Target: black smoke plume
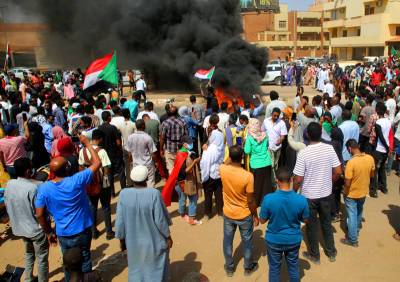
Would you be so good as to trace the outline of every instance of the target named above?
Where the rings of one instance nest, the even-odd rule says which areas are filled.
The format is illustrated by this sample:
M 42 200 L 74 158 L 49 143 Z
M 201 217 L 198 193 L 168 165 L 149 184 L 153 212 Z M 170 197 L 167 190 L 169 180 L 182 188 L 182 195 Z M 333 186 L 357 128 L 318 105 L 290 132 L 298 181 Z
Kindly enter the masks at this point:
M 238 90 L 244 99 L 260 91 L 261 78 L 264 74 L 268 56 L 266 49 L 259 48 L 244 41 L 241 36 L 242 28 L 239 0 L 40 0 L 13 0 L 27 11 L 38 14 L 50 29 L 44 38 L 48 59 L 52 64 L 66 68 L 74 68 L 87 65 L 92 59 L 116 49 L 120 69 L 135 68 L 142 70 L 155 82 L 158 88 L 177 89 L 194 85 L 193 76 L 196 70 L 216 66 L 216 71 L 213 80 L 213 86 Z

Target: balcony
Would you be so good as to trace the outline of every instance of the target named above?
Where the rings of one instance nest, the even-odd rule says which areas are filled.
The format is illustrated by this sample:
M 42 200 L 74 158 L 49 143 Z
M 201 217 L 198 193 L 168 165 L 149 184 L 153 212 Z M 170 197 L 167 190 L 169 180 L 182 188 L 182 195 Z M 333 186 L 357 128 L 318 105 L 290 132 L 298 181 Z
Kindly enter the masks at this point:
M 321 46 L 321 42 L 320 40 L 304 41 L 299 40 L 298 42 L 297 40 L 297 47 L 319 47 Z M 324 41 L 324 46 L 329 46 L 329 41 Z
M 297 18 L 311 18 L 320 19 L 322 14 L 321 12 L 316 12 L 304 11 L 300 11 L 298 12 L 297 13 Z
M 336 1 L 327 2 L 329 3 L 324 3 L 323 10 L 325 11 L 329 11 L 334 10 L 340 8 L 345 8 L 346 6 L 346 5 L 345 1 L 341 1 L 335 0 Z
M 330 43 L 331 47 L 375 47 L 384 46 L 386 42 L 382 41 L 382 42 L 375 37 L 366 37 L 356 36 L 352 36 L 350 37 L 343 37 L 331 38 Z
M 345 25 L 345 19 L 336 19 L 338 20 L 334 20 L 326 21 L 324 23 L 324 28 L 331 29 L 329 28 L 333 28 L 344 27 Z
M 297 32 L 303 33 L 306 32 L 313 32 L 317 33 L 321 32 L 321 27 L 319 26 L 297 26 Z
M 255 42 L 258 46 L 263 47 L 288 47 L 292 48 L 294 45 L 293 41 L 258 41 L 260 42 Z

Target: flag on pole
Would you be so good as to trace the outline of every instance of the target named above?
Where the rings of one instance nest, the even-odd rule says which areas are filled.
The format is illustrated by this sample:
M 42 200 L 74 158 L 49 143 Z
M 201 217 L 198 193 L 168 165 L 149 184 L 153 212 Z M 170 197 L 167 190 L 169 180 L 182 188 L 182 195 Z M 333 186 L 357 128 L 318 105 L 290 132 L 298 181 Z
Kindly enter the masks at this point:
M 195 77 L 200 79 L 203 80 L 211 80 L 213 76 L 215 71 L 215 67 L 213 67 L 209 70 L 206 70 L 202 69 L 198 70 L 195 74 Z
M 105 81 L 113 85 L 118 85 L 118 81 L 117 62 L 116 51 L 107 55 L 92 62 L 86 71 L 85 76 L 84 82 L 83 89 L 84 90 L 94 85 L 100 81 Z
M 13 65 L 13 62 L 11 50 L 9 42 L 7 42 L 6 53 L 4 68 L 5 72 L 6 71 L 8 70 L 10 65 L 10 61 L 11 61 L 11 65 Z

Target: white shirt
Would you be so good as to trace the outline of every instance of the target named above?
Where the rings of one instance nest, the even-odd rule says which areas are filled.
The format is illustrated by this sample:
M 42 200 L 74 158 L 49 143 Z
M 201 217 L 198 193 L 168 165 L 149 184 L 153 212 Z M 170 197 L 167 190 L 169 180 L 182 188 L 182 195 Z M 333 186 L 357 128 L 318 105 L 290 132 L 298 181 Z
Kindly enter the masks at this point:
M 100 149 L 98 153 L 98 155 L 101 161 L 103 169 L 105 167 L 109 167 L 111 166 L 111 162 L 106 151 L 104 149 Z M 85 164 L 85 160 L 83 152 L 85 149 L 89 160 L 91 160 L 91 155 L 90 151 L 85 148 L 82 148 L 79 153 L 79 157 L 78 161 L 79 165 L 83 166 Z M 96 149 L 99 147 L 93 144 L 93 148 Z
M 224 130 L 228 125 L 229 119 L 229 115 L 228 113 L 220 112 L 222 113 L 218 113 L 219 119 L 218 127 L 223 133 L 224 131 Z
M 293 173 L 298 176 L 304 177 L 301 190 L 301 194 L 308 199 L 315 199 L 329 197 L 332 193 L 332 180 L 333 168 L 340 166 L 341 164 L 331 144 L 317 143 L 308 146 L 298 153 L 296 164 Z
M 338 105 L 336 105 L 332 107 L 329 112 L 330 112 L 333 118 L 333 121 L 336 121 L 341 117 L 342 113 L 342 108 Z
M 148 116 L 149 114 L 150 119 L 152 119 L 156 120 L 160 122 L 159 117 L 154 111 L 149 112 L 147 111 L 141 111 L 138 115 L 137 119 L 143 119 L 143 115 L 147 114 Z
M 391 129 L 391 125 L 392 125 L 389 119 L 385 117 L 377 120 L 376 124 L 380 125 L 380 126 L 382 130 L 383 138 L 384 136 L 387 145 L 389 145 L 389 134 Z M 377 135 L 377 144 L 376 151 L 383 153 L 387 153 L 387 151 L 385 147 L 380 140 L 380 139 Z
M 323 91 L 323 93 L 328 93 L 330 98 L 333 98 L 334 94 L 334 85 L 332 83 L 329 83 L 325 84 Z
M 142 79 L 140 79 L 136 81 L 136 91 L 142 90 L 140 91 L 145 91 L 147 86 L 146 85 L 145 81 Z
M 116 127 L 121 132 L 122 138 L 122 145 L 124 146 L 126 143 L 128 139 L 129 135 L 131 135 L 136 129 L 135 123 L 134 123 L 131 121 L 126 121 L 124 117 L 120 116 L 116 116 L 112 118 L 110 123 Z
M 386 106 L 388 111 L 389 117 L 390 122 L 393 123 L 394 121 L 395 116 L 396 112 L 396 102 L 393 98 L 389 98 L 385 103 Z
M 279 119 L 274 123 L 271 117 L 264 120 L 262 128 L 268 135 L 268 139 L 269 147 L 270 150 L 275 151 L 279 150 L 282 146 L 282 144 L 277 145 L 278 142 L 281 137 L 287 135 L 287 130 L 285 122 L 283 120 Z
M 273 109 L 275 108 L 279 108 L 281 111 L 282 112 L 288 106 L 285 103 L 285 102 L 278 100 L 272 100 L 268 105 L 266 109 L 265 116 L 265 118 L 269 118 L 272 114 Z M 283 115 L 283 113 L 281 113 L 281 118 Z

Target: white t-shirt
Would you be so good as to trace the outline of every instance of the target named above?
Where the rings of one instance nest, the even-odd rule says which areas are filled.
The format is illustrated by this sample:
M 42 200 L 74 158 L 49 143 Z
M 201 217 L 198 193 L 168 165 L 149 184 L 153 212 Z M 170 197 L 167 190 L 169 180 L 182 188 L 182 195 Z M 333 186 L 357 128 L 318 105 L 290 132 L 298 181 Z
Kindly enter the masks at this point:
M 385 118 L 378 119 L 375 123 L 381 126 L 383 136 L 384 137 L 387 145 L 389 145 L 389 134 L 391 129 L 391 125 L 392 125 L 389 119 L 385 117 Z M 387 153 L 387 151 L 385 147 L 377 136 L 377 144 L 376 151 L 383 153 Z
M 109 167 L 111 166 L 111 162 L 106 151 L 104 149 L 100 149 L 98 153 L 100 159 L 102 164 L 102 167 Z M 79 153 L 79 157 L 78 161 L 79 165 L 83 166 L 85 164 L 85 160 L 83 152 L 83 150 L 87 150 L 87 154 L 90 161 L 91 160 L 91 156 L 90 152 L 86 148 L 82 148 Z M 93 148 L 95 149 L 99 146 L 93 145 Z
M 334 88 L 333 84 L 329 83 L 328 83 L 324 86 L 323 93 L 328 93 L 330 98 L 333 98 L 334 94 Z
M 287 104 L 286 106 L 285 102 L 278 100 L 274 100 L 270 102 L 266 108 L 265 117 L 265 118 L 269 118 L 272 114 L 273 109 L 275 108 L 279 108 L 281 111 L 281 117 L 283 117 L 283 113 L 282 113 L 285 108 L 287 108 Z
M 329 197 L 332 193 L 332 180 L 333 168 L 340 166 L 341 164 L 332 146 L 324 143 L 316 143 L 308 146 L 298 153 L 296 164 L 293 173 L 298 176 L 304 177 L 301 190 L 301 194 L 308 199 L 315 199 Z
M 140 79 L 136 81 L 136 91 L 140 91 L 138 90 L 145 91 L 146 89 L 146 84 L 144 80 L 142 79 Z
M 150 119 L 154 119 L 155 120 L 160 121 L 158 116 L 155 112 L 151 111 L 152 112 L 145 111 L 141 111 L 138 115 L 137 119 L 142 119 L 144 114 L 145 114 L 149 115 Z
M 279 150 L 282 146 L 282 144 L 277 145 L 276 143 L 278 142 L 282 135 L 283 136 L 284 136 L 288 134 L 285 122 L 283 120 L 279 119 L 274 123 L 271 117 L 264 120 L 262 128 L 268 135 L 268 139 L 269 147 L 270 150 L 275 151 Z
M 386 106 L 388 111 L 389 117 L 390 122 L 394 123 L 394 120 L 396 112 L 396 102 L 393 98 L 389 98 L 385 103 Z
M 229 119 L 229 115 L 230 114 L 226 113 L 220 112 L 222 113 L 218 113 L 219 119 L 218 127 L 223 133 L 224 131 L 224 130 L 228 125 Z

